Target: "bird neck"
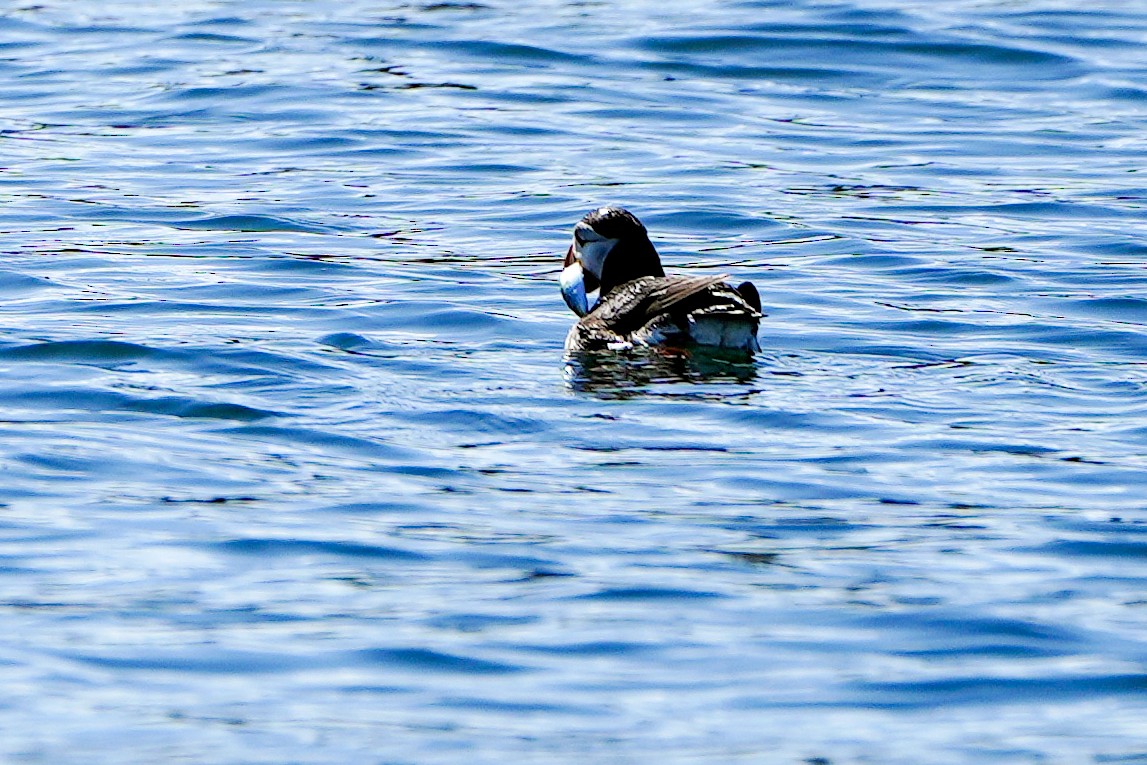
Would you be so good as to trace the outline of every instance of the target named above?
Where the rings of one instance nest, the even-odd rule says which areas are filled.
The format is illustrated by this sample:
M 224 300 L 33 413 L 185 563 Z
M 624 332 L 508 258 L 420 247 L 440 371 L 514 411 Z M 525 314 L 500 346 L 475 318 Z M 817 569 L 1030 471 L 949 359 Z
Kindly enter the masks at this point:
M 600 295 L 603 297 L 616 287 L 638 278 L 649 276 L 663 277 L 665 275 L 657 252 L 647 236 L 639 239 L 619 241 L 608 254 L 602 267 Z

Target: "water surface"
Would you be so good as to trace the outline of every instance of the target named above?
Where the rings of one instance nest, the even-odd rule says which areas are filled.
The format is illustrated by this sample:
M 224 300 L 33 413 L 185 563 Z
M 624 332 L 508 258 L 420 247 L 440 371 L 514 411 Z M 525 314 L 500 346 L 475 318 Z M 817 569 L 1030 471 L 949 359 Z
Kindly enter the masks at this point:
M 871 1 L 411 3 L 199 0 L 142 8 L 139 3 L 74 0 L 16 6 L 0 15 L 0 465 L 1 759 L 14 762 L 504 763 L 508 762 L 1103 763 L 1147 760 L 1147 330 L 1143 172 L 1147 17 L 1127 3 Z M 570 322 L 555 281 L 572 223 L 602 203 L 625 204 L 646 222 L 669 270 L 754 280 L 765 302 L 761 353 L 751 360 L 622 356 L 565 364 L 561 345 Z

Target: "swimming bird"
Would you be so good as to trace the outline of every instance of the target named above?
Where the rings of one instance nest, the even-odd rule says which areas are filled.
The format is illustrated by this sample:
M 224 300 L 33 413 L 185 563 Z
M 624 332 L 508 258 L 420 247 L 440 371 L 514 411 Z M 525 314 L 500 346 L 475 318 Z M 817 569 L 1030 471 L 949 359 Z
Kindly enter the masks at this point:
M 567 352 L 663 345 L 682 346 L 693 344 L 753 352 L 758 350 L 756 335 L 762 314 L 759 293 L 750 281 L 734 287 L 724 282 L 727 276 L 666 276 L 658 254 L 643 224 L 629 211 L 616 207 L 602 207 L 587 214 L 576 224 L 560 278 L 561 290 L 566 303 L 580 318 L 567 335 L 565 346 Z M 591 304 L 590 296 L 596 290 L 600 297 Z

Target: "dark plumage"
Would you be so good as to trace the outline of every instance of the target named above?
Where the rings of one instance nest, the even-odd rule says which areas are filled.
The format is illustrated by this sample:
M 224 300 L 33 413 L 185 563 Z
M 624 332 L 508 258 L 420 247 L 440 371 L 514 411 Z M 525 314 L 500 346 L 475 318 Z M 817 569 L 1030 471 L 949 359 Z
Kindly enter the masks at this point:
M 756 332 L 762 315 L 759 294 L 750 281 L 733 288 L 724 282 L 725 276 L 666 276 L 644 226 L 628 210 L 605 206 L 586 215 L 574 228 L 574 240 L 567 253 L 561 279 L 563 298 L 580 319 L 566 337 L 567 352 L 636 345 L 693 344 L 757 351 Z M 601 291 L 597 305 L 590 306 L 586 293 Z

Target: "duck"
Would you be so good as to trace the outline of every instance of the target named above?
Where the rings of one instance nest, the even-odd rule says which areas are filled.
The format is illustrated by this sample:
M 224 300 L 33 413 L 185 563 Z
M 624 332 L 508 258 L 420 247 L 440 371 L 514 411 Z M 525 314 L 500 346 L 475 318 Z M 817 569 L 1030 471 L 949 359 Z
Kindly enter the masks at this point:
M 726 282 L 729 276 L 667 276 L 645 226 L 629 210 L 608 205 L 589 212 L 575 226 L 559 280 L 564 301 L 579 318 L 568 333 L 565 343 L 566 354 L 588 351 L 652 347 L 686 348 L 696 346 L 738 350 L 753 353 L 759 350 L 757 334 L 762 313 L 759 293 L 751 281 L 732 286 Z

